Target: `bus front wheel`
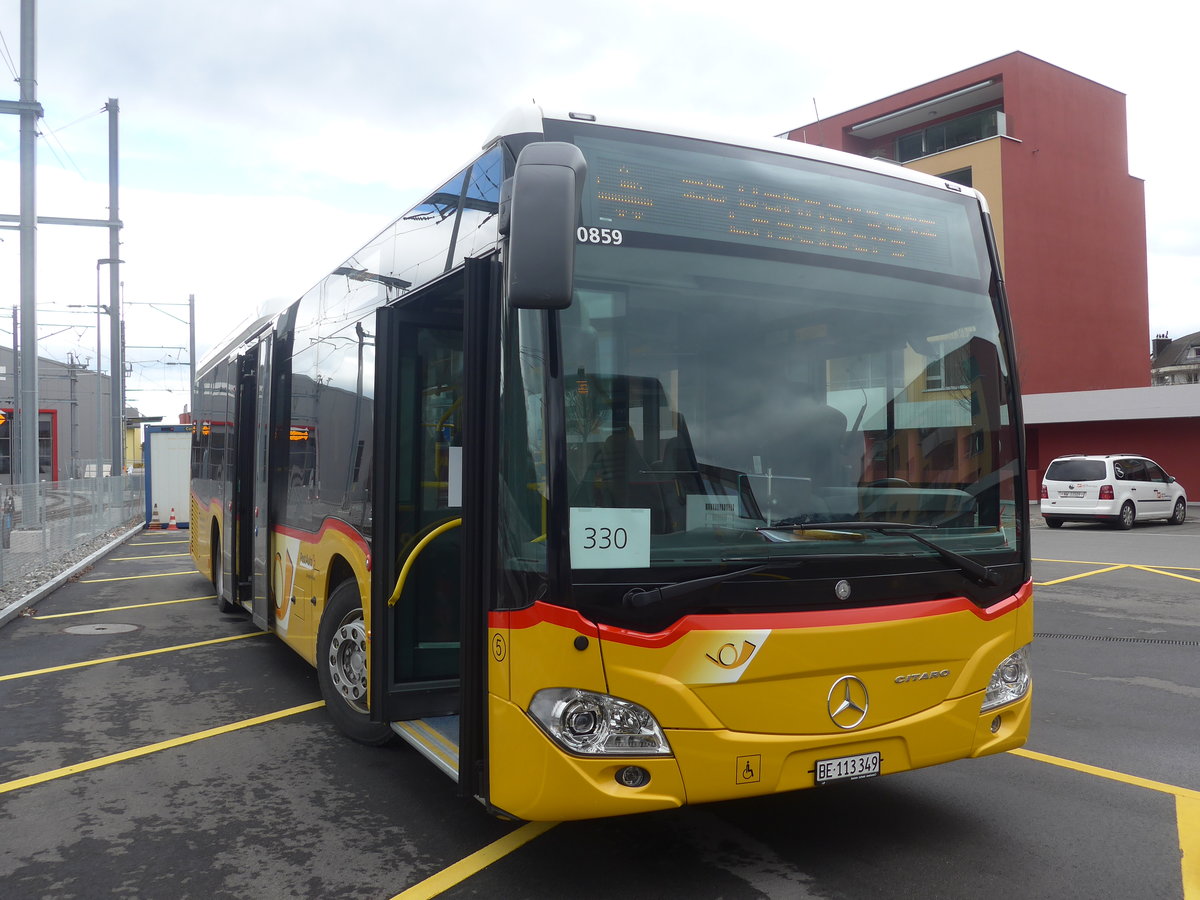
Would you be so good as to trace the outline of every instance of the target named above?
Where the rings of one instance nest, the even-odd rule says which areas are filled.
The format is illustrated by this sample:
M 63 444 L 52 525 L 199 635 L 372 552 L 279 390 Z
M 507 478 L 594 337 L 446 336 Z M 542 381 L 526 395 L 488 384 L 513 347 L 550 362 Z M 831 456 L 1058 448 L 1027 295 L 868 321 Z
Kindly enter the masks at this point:
M 385 745 L 394 737 L 389 725 L 369 721 L 367 706 L 366 633 L 360 596 L 356 583 L 350 579 L 338 585 L 330 595 L 318 633 L 317 659 L 318 681 L 327 710 L 339 729 L 354 741 L 373 746 Z

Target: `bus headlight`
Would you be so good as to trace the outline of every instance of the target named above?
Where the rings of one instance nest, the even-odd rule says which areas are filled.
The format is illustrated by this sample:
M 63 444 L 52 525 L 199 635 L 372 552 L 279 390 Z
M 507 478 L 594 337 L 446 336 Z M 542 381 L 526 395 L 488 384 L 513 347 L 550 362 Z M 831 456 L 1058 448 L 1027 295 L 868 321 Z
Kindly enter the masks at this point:
M 1028 645 L 1016 651 L 1000 663 L 992 674 L 981 708 L 981 713 L 1016 701 L 1024 697 L 1027 693 L 1031 684 L 1031 673 L 1029 663 L 1029 649 Z
M 537 691 L 530 705 L 529 714 L 554 741 L 569 752 L 580 755 L 599 756 L 626 756 L 671 755 L 671 749 L 661 728 L 651 713 L 637 704 L 604 694 L 577 689 L 556 688 Z

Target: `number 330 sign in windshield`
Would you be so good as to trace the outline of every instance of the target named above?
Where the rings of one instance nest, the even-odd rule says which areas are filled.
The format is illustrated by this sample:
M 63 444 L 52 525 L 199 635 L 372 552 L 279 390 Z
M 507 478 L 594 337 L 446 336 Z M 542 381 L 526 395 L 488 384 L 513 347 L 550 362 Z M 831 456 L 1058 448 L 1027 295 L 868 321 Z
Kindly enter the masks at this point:
M 594 569 L 607 568 L 647 568 L 650 560 L 650 510 L 641 509 L 581 508 L 571 508 L 570 534 L 571 563 L 574 568 Z

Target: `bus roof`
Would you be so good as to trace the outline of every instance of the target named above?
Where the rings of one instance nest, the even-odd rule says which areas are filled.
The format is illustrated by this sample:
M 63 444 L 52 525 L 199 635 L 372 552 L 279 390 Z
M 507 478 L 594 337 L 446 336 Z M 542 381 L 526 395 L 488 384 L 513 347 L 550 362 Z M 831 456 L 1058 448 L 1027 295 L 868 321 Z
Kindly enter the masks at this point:
M 197 365 L 196 371 L 198 376 L 206 371 L 214 364 L 224 359 L 234 350 L 258 335 L 277 317 L 278 313 L 271 313 L 248 320 L 225 340 L 205 354 Z

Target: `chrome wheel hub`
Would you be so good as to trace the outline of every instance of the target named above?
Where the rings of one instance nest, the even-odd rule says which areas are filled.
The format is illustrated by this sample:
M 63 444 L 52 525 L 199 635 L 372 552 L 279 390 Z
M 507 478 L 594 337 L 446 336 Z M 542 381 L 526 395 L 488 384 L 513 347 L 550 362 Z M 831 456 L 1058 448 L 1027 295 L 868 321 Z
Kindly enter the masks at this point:
M 366 634 L 361 614 L 353 614 L 342 620 L 331 640 L 327 662 L 329 672 L 333 686 L 348 703 L 360 711 L 364 711 L 367 685 L 366 666 Z

